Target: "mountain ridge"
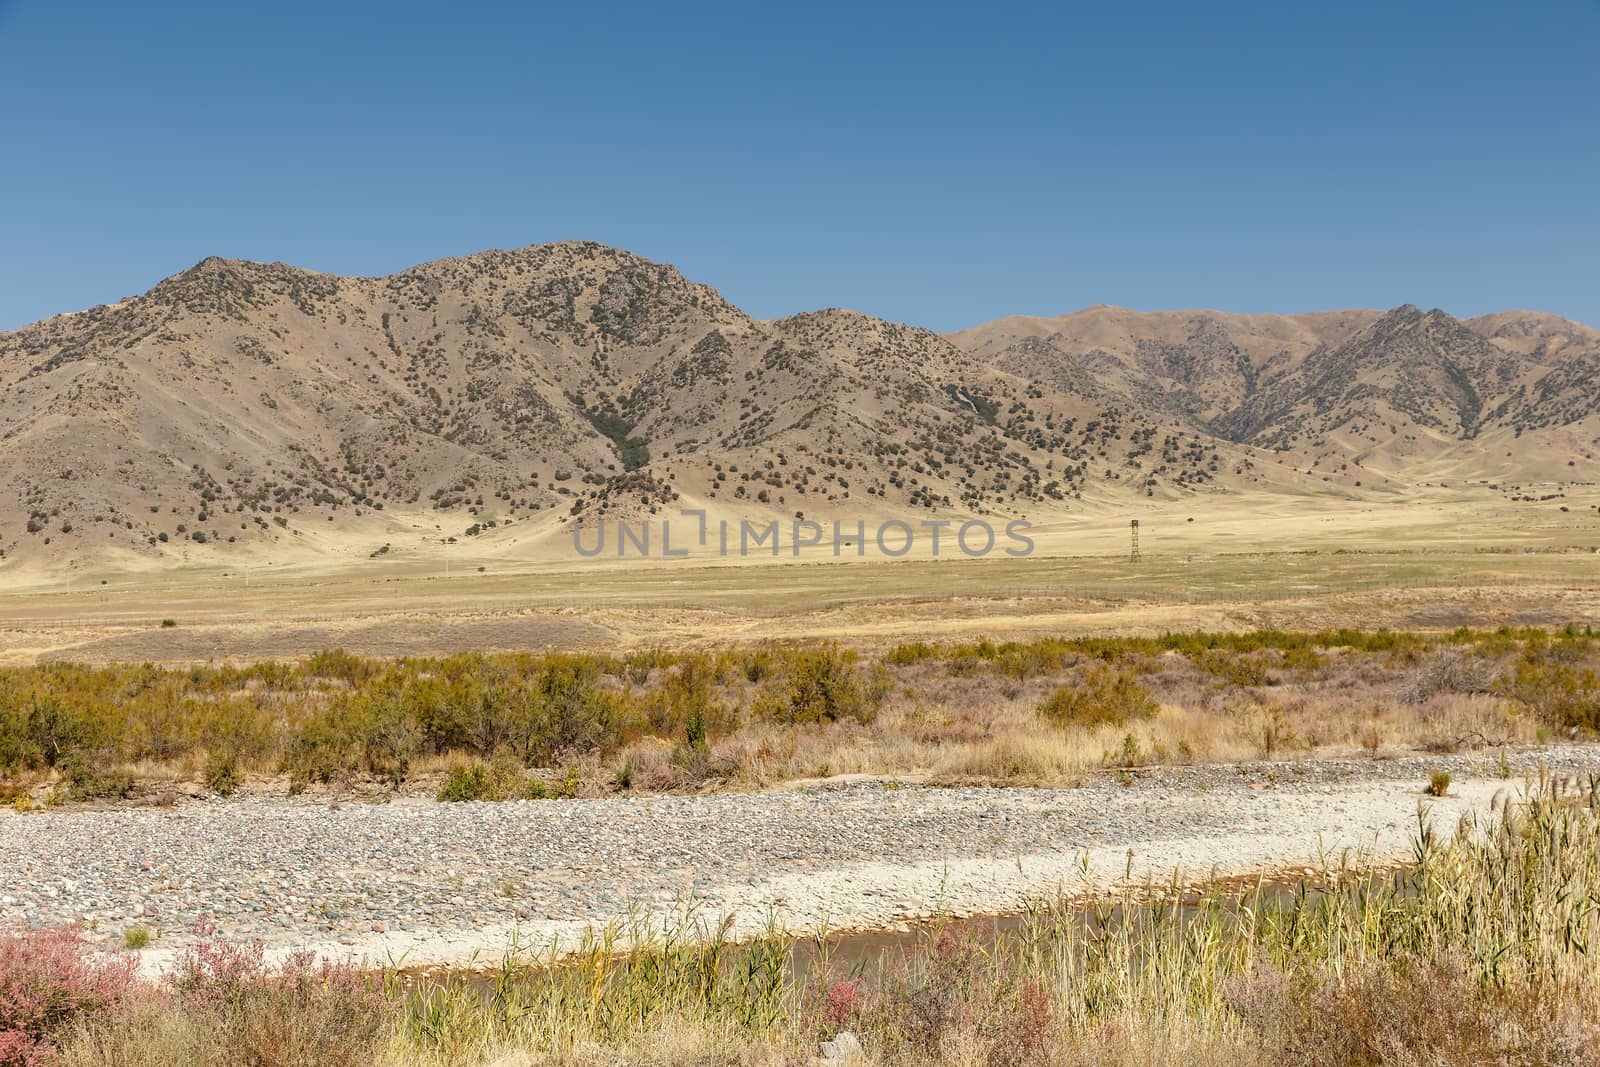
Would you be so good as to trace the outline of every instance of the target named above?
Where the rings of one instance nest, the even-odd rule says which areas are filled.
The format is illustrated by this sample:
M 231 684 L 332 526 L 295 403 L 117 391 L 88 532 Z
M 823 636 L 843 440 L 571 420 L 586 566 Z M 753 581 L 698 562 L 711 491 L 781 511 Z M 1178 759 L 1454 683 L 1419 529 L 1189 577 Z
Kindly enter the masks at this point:
M 1101 305 L 1057 317 L 1016 316 L 945 335 L 837 307 L 761 321 L 671 266 L 591 242 L 571 241 L 433 260 L 390 275 L 345 277 L 282 264 L 208 257 L 134 297 L 0 333 L 1 562 L 117 551 L 148 555 L 304 538 L 313 525 L 406 515 L 448 537 L 479 536 L 534 516 L 644 515 L 679 500 L 790 513 L 847 507 L 970 514 L 1065 509 L 1101 495 L 1263 491 L 1368 493 L 1436 466 L 1510 478 L 1553 477 L 1600 445 L 1600 331 L 1554 316 L 1514 309 L 1464 320 L 1407 305 L 1275 316 L 1203 311 L 1137 312 Z M 1542 449 L 1503 446 L 1536 435 Z

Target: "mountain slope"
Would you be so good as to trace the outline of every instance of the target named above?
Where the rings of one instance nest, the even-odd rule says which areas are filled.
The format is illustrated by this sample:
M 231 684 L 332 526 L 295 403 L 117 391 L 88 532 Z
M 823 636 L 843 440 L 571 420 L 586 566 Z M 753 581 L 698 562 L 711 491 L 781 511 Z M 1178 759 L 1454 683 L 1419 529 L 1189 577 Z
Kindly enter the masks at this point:
M 760 322 L 671 267 L 589 242 L 569 242 L 434 261 L 382 278 L 346 278 L 275 264 L 208 259 L 134 298 L 0 335 L 0 565 L 125 553 L 144 557 L 320 546 L 329 531 L 358 527 L 375 538 L 397 523 L 445 541 L 558 517 L 641 514 L 690 503 L 775 513 L 908 512 L 975 513 L 1060 509 L 1132 493 L 1173 498 L 1202 491 L 1372 492 L 1369 470 L 1392 480 L 1416 477 L 1429 465 L 1532 477 L 1591 448 L 1600 411 L 1600 332 L 1550 316 L 1514 311 L 1464 322 L 1411 307 L 1289 316 L 1130 312 L 1104 306 L 1053 319 L 1011 318 L 945 337 L 838 308 Z M 1540 447 L 1502 448 L 1523 434 Z
M 1425 477 L 1428 462 L 1458 467 L 1465 453 L 1502 449 L 1503 439 L 1557 430 L 1548 465 L 1500 464 L 1504 476 L 1552 477 L 1596 443 L 1591 421 L 1600 409 L 1600 331 L 1552 316 L 1528 312 L 1504 312 L 1467 321 L 1406 305 L 1388 312 L 1356 311 L 1280 316 L 1196 312 L 1140 313 L 1102 306 L 1054 319 L 1009 318 L 951 335 L 954 344 L 999 368 L 1058 389 L 1167 414 L 1222 440 L 1292 456 L 1313 468 L 1377 462 L 1381 470 Z
M 186 546 L 282 541 L 379 513 L 431 516 L 444 539 L 539 514 L 647 513 L 680 494 L 794 511 L 852 500 L 890 507 L 993 506 L 1042 495 L 1044 460 L 1015 446 L 962 380 L 965 361 L 948 341 L 926 331 L 835 309 L 760 323 L 670 267 L 591 243 L 566 243 L 438 261 L 385 278 L 341 278 L 286 266 L 210 259 L 121 304 L 58 317 L 0 337 L 0 489 L 16 506 L 0 513 L 0 550 L 11 556 L 114 549 L 155 554 Z

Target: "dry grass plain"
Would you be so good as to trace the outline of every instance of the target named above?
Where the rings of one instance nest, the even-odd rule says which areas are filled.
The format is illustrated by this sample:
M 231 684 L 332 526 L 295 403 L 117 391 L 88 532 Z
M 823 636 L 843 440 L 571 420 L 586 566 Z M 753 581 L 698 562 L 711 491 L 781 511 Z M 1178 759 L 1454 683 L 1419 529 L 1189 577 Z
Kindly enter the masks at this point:
M 1382 504 L 1330 496 L 1211 496 L 1176 502 L 1088 503 L 1081 512 L 1033 518 L 1036 552 L 1025 558 L 929 558 L 924 547 L 903 559 L 832 557 L 826 548 L 777 558 L 582 559 L 551 516 L 540 530 L 517 526 L 454 545 L 415 535 L 416 522 L 397 518 L 394 532 L 332 534 L 292 555 L 204 556 L 26 572 L 0 569 L 0 665 L 21 665 L 45 659 L 194 663 L 288 658 L 335 646 L 369 656 L 507 649 L 625 650 L 649 647 L 711 647 L 824 638 L 871 648 L 910 638 L 1029 637 L 1346 626 L 1418 629 L 1600 622 L 1600 513 L 1570 485 L 1561 500 L 1518 504 L 1481 485 L 1467 488 L 1421 488 Z M 1143 561 L 1128 561 L 1128 518 L 1140 518 Z M 373 559 L 374 543 L 394 546 Z

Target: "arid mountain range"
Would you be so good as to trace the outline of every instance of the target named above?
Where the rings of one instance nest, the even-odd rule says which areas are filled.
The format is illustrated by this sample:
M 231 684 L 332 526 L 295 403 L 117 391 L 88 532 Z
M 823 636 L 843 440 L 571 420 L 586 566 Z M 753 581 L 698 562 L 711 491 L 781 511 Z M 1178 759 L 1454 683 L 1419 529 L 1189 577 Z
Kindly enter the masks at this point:
M 1093 308 L 1056 318 L 1012 317 L 946 336 L 838 309 L 758 321 L 674 268 L 596 244 L 572 242 L 440 260 L 383 278 L 345 278 L 278 264 L 207 259 L 140 296 L 0 335 L 0 563 L 117 550 L 146 555 L 293 539 L 297 528 L 383 514 L 428 514 L 446 534 L 465 537 L 540 515 L 642 514 L 676 501 L 819 515 L 863 508 L 958 514 L 1069 509 L 1113 497 L 1262 492 L 1380 496 L 1427 479 L 1477 479 L 1525 493 L 1536 483 L 1579 479 L 1600 444 L 1600 331 L 1546 314 L 1516 311 L 1463 320 L 1410 306 L 1279 316 Z

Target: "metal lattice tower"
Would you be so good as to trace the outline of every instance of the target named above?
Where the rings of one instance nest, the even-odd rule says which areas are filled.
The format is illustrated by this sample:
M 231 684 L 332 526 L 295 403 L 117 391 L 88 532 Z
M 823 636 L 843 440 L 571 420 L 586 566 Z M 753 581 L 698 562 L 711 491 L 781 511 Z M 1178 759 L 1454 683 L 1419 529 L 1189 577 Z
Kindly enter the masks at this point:
M 1130 562 L 1138 562 L 1142 559 L 1140 547 L 1139 532 L 1139 520 L 1133 519 L 1130 526 L 1131 532 L 1131 541 Z

